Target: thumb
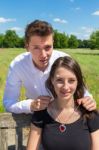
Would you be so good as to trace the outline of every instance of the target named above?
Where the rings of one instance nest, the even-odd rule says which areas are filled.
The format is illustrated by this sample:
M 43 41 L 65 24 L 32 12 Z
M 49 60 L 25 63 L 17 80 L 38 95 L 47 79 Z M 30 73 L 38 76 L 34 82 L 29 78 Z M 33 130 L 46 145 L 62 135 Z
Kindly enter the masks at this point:
M 80 106 L 82 102 L 81 99 L 77 99 L 78 106 L 79 104 Z

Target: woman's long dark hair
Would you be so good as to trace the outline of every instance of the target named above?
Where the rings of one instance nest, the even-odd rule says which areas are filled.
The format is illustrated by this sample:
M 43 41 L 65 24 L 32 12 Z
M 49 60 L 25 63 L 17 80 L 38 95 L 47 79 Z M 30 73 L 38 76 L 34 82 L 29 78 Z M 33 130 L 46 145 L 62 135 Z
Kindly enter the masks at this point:
M 83 97 L 84 97 L 84 95 L 86 88 L 83 75 L 79 64 L 78 64 L 76 60 L 68 56 L 63 56 L 65 57 L 61 57 L 56 60 L 53 64 L 48 78 L 46 82 L 46 86 L 49 91 L 50 91 L 54 98 L 58 97 L 57 96 L 55 91 L 51 80 L 52 80 L 55 74 L 57 68 L 62 67 L 63 67 L 69 70 L 74 73 L 77 79 L 77 86 L 76 90 L 74 94 L 74 98 L 76 105 L 78 105 L 77 103 L 77 99 L 79 99 Z M 81 105 L 80 108 L 81 111 L 83 116 L 87 116 L 89 117 L 90 112 L 88 111 Z

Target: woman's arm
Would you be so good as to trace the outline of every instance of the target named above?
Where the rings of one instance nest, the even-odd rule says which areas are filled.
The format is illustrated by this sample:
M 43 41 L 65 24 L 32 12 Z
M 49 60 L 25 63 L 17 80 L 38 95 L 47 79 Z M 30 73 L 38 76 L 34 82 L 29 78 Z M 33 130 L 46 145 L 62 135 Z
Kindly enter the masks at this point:
M 41 136 L 42 128 L 39 128 L 32 124 L 30 130 L 28 141 L 27 146 L 27 150 L 39 150 L 40 143 L 41 139 Z
M 91 133 L 92 145 L 92 149 L 90 150 L 99 150 L 99 129 Z

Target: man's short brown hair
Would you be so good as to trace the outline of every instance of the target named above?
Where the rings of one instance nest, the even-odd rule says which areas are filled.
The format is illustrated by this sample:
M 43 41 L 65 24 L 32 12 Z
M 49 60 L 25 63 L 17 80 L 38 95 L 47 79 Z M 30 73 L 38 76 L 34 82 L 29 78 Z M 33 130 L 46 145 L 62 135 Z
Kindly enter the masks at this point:
M 25 43 L 29 43 L 29 41 L 31 37 L 31 36 L 35 35 L 40 36 L 47 36 L 51 34 L 53 34 L 53 29 L 51 25 L 52 24 L 47 23 L 49 22 L 38 20 L 36 20 L 27 25 L 25 32 Z

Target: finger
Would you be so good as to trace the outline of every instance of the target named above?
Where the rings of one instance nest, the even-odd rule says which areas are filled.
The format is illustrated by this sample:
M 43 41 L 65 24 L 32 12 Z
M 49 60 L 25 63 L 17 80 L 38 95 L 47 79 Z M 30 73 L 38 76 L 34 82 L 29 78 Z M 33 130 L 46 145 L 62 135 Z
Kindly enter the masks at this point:
M 41 103 L 40 106 L 42 108 L 47 108 L 49 104 L 47 103 Z
M 89 99 L 82 105 L 85 106 L 87 108 L 91 107 L 95 107 L 96 109 L 96 102 L 90 99 Z M 93 109 L 94 111 L 94 108 Z
M 90 105 L 92 106 L 88 105 L 90 106 L 86 107 L 88 111 L 92 111 L 96 109 L 96 106 L 92 105 L 94 106 Z
M 81 105 L 81 99 L 77 99 L 78 106 L 79 105 Z
M 37 98 L 41 99 L 46 100 L 51 100 L 52 97 L 48 96 L 40 96 Z
M 41 104 L 43 104 L 47 105 L 51 102 L 50 101 L 41 99 L 39 100 Z M 38 100 L 37 99 L 37 101 L 38 101 Z
M 87 96 L 79 99 L 78 99 L 80 104 L 86 105 L 94 102 L 92 98 Z
M 37 100 L 36 106 L 37 110 L 42 110 L 48 107 L 48 103 L 43 103 L 42 100 Z
M 83 102 L 83 106 L 88 107 L 94 106 L 96 104 L 93 102 L 89 101 L 84 103 Z

